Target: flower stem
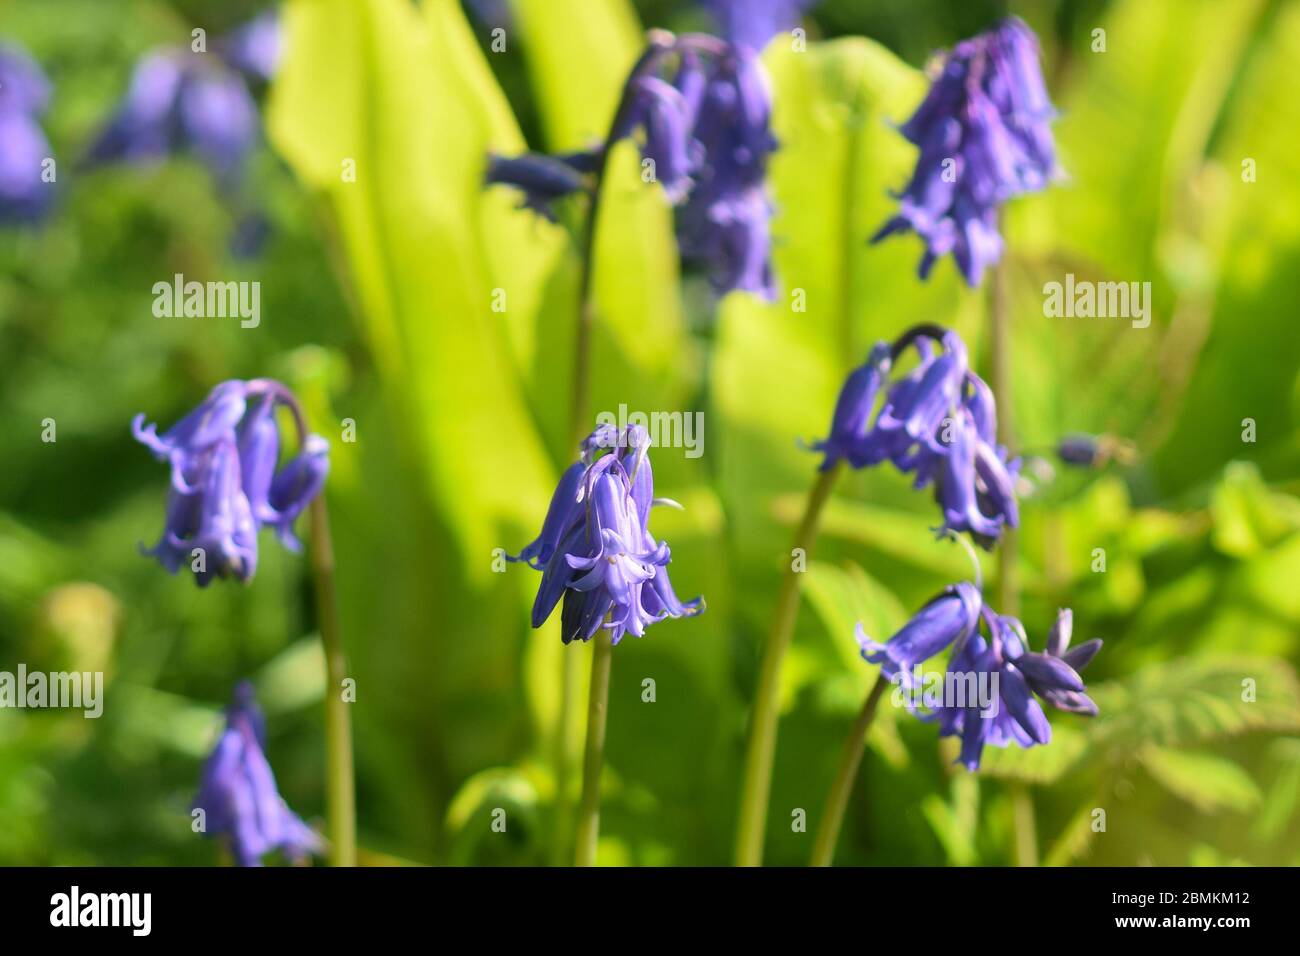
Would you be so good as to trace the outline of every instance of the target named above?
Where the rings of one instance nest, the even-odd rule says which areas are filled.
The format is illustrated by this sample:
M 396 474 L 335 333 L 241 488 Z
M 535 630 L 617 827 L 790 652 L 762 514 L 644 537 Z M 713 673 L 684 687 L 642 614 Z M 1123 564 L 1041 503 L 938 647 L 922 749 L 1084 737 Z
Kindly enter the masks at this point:
M 868 694 L 845 743 L 836 777 L 829 793 L 819 826 L 810 861 L 811 866 L 823 867 L 831 865 L 844 816 L 860 765 L 864 748 L 864 737 L 873 720 L 878 704 L 889 682 L 882 672 Z
M 735 861 L 737 866 L 759 866 L 762 861 L 763 845 L 776 741 L 779 700 L 779 680 L 782 663 L 790 643 L 799 605 L 800 575 L 792 561 L 782 580 L 763 653 L 746 755 L 742 786 Z M 794 539 L 793 548 L 802 551 L 805 561 L 815 540 L 821 513 L 842 468 L 841 462 L 829 470 L 822 472 L 809 494 L 804 513 Z
M 343 698 L 342 685 L 346 675 L 346 662 L 342 645 L 334 578 L 334 558 L 324 491 L 312 500 L 309 510 L 311 526 L 309 554 L 315 585 L 318 624 L 324 651 L 326 671 L 325 706 L 327 833 L 330 845 L 329 857 L 331 866 L 356 866 L 355 791 L 351 725 L 348 704 Z
M 589 203 L 579 239 L 580 272 L 574 342 L 573 384 L 569 435 L 575 446 L 590 434 L 591 342 L 596 313 L 595 290 L 596 244 L 604 185 L 611 151 L 633 101 L 633 88 L 630 82 L 624 87 L 610 124 L 609 132 L 596 158 Z M 570 810 L 569 785 L 571 725 L 577 708 L 579 662 L 576 654 L 570 651 L 561 656 L 560 699 L 552 744 L 552 754 L 556 787 L 554 859 L 562 859 L 569 829 Z M 668 32 L 651 30 L 648 36 L 648 44 L 631 71 L 632 77 L 652 66 L 672 48 L 675 39 Z
M 590 432 L 590 367 L 591 341 L 596 309 L 594 293 L 595 258 L 595 240 L 608 153 L 608 149 L 602 151 L 594 177 L 594 184 L 580 241 L 581 268 L 574 339 L 573 382 L 569 436 L 575 448 Z M 575 648 L 565 646 L 560 661 L 560 696 L 552 744 L 552 756 L 555 784 L 555 799 L 553 861 L 564 860 L 571 828 L 570 773 L 574 715 L 577 711 L 580 662 Z
M 576 843 L 575 866 L 594 866 L 599 832 L 599 784 L 603 761 L 608 705 L 608 696 L 612 658 L 612 644 L 605 634 L 599 632 L 594 640 L 591 673 L 583 773 L 582 795 L 579 813 Z
M 1038 867 L 1038 855 L 1035 814 L 1030 788 L 1025 783 L 1013 783 L 1010 788 L 1015 836 L 1014 843 L 1017 867 Z

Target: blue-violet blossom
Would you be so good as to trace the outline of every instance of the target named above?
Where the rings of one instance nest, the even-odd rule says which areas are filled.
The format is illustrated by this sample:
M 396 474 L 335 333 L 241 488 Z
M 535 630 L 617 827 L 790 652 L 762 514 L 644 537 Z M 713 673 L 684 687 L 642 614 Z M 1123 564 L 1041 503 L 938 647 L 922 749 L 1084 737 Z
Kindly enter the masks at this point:
M 1000 21 L 992 30 L 959 43 L 946 55 L 924 101 L 899 131 L 920 150 L 916 166 L 907 188 L 899 196 L 901 209 L 875 234 L 873 242 L 895 233 L 913 231 L 924 240 L 926 248 L 918 269 L 924 279 L 938 258 L 950 252 L 969 286 L 979 285 L 984 269 L 1000 261 L 1003 247 L 998 220 L 1000 205 L 1014 196 L 1044 188 L 1058 173 L 1050 124 L 1054 112 L 1040 71 L 1037 38 L 1024 22 L 1014 17 Z
M 265 754 L 265 719 L 257 704 L 250 684 L 242 682 L 235 687 L 232 703 L 226 713 L 226 727 L 203 768 L 199 792 L 192 808 L 204 811 L 204 835 L 228 837 L 237 866 L 261 866 L 264 855 L 278 849 L 294 861 L 321 850 L 321 840 L 287 805 L 278 792 L 274 776 Z
M 721 292 L 744 290 L 772 300 L 777 292 L 771 261 L 770 220 L 772 209 L 765 182 L 768 159 L 778 144 L 770 131 L 771 87 L 755 49 L 745 44 L 733 44 L 702 34 L 673 35 L 655 30 L 648 46 L 628 77 L 608 139 L 592 151 L 551 158 L 531 154 L 514 158 L 489 157 L 485 183 L 515 186 L 524 193 L 523 205 L 553 219 L 553 202 L 568 195 L 599 189 L 607 155 L 623 138 L 637 141 L 646 165 L 678 210 L 677 231 L 682 254 L 709 264 L 715 287 Z
M 621 429 L 605 424 L 582 443 L 581 458 L 562 475 L 538 538 L 510 560 L 525 561 L 543 573 L 532 612 L 532 626 L 541 627 L 562 600 L 562 641 L 589 640 L 602 629 L 610 631 L 610 642 L 616 645 L 627 632 L 640 638 L 649 625 L 670 617 L 692 616 L 703 610 L 702 598 L 683 603 L 675 594 L 667 573 L 671 554 L 666 543 L 656 540 L 648 529 L 651 508 L 668 500 L 655 498 L 649 454 L 649 438 L 644 428 L 634 425 Z
M 44 164 L 51 156 L 50 145 L 38 120 L 48 106 L 50 91 L 49 83 L 37 63 L 14 44 L 0 42 L 0 223 L 30 223 L 40 220 L 48 210 L 55 184 L 46 181 Z
M 221 187 L 229 192 L 240 183 L 248 156 L 258 136 L 257 108 L 244 76 L 263 82 L 273 74 L 279 57 L 280 38 L 278 21 L 274 15 L 261 16 L 215 41 L 213 55 L 177 46 L 150 51 L 138 62 L 123 101 L 87 151 L 82 164 L 92 167 L 121 162 L 137 164 L 154 162 L 172 154 L 191 153 L 207 167 Z
M 988 546 L 999 537 L 1004 526 L 1017 527 L 1019 518 L 1015 486 L 1021 464 L 996 442 L 996 404 L 990 388 L 969 367 L 965 345 L 956 333 L 939 327 L 919 326 L 902 335 L 894 344 L 876 343 L 864 364 L 849 375 L 837 401 L 828 437 L 810 446 L 824 454 L 821 470 L 826 471 L 843 461 L 857 469 L 889 461 L 902 472 L 913 475 L 916 489 L 932 486 L 943 517 L 942 529 L 969 532 L 978 543 Z M 917 365 L 890 385 L 889 376 L 909 346 L 917 353 Z
M 288 390 L 277 382 L 261 379 L 248 381 L 232 380 L 217 385 L 202 403 L 162 435 L 140 414 L 131 423 L 134 436 L 170 467 L 171 477 L 164 531 L 156 546 L 146 551 L 172 573 L 189 563 L 199 587 L 207 586 L 215 576 L 247 582 L 255 573 L 258 554 L 257 533 L 264 525 L 272 528 L 285 546 L 296 551 L 301 547 L 293 531 L 294 522 L 323 486 L 328 470 L 328 443 L 320 435 L 304 435 L 298 453 L 280 465 L 281 438 L 274 411 L 287 406 L 297 420 L 301 414 Z
M 909 690 L 920 685 L 920 665 L 948 649 L 950 653 L 939 696 L 926 711 L 912 705 L 910 696 L 903 698 L 922 720 L 937 722 L 940 736 L 957 736 L 962 744 L 957 761 L 972 771 L 978 769 L 985 744 L 1003 747 L 1013 743 L 1025 748 L 1050 742 L 1051 730 L 1039 699 L 1059 709 L 1088 716 L 1097 714 L 1097 706 L 1086 694 L 1080 673 L 1103 644 L 1098 638 L 1068 650 L 1072 621 L 1072 611 L 1063 608 L 1050 632 L 1044 653 L 1030 652 L 1022 623 L 1014 617 L 999 615 L 986 605 L 975 586 L 965 582 L 951 587 L 930 602 L 884 645 L 870 639 L 859 623 L 856 635 L 865 661 L 881 665 L 882 676 Z

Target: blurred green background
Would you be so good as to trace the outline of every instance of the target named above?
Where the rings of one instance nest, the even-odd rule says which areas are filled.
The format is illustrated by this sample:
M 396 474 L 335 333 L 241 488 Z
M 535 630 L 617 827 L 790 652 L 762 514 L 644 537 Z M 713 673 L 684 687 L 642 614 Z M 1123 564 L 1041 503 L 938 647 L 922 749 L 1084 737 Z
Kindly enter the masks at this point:
M 105 670 L 108 682 L 101 720 L 66 711 L 0 711 L 0 864 L 213 864 L 218 848 L 189 832 L 188 805 L 234 681 L 251 676 L 269 714 L 269 755 L 287 802 L 310 821 L 323 812 L 322 675 L 304 563 L 264 536 L 256 581 L 201 590 L 138 554 L 160 532 L 167 473 L 129 435 L 135 412 L 169 425 L 223 378 L 276 375 L 298 389 L 334 452 L 328 493 L 352 674 L 362 861 L 528 865 L 550 860 L 554 783 L 548 759 L 562 650 L 556 625 L 527 627 L 536 574 L 520 565 L 495 573 L 496 548 L 514 552 L 536 534 L 558 469 L 565 466 L 577 257 L 566 230 L 516 210 L 511 194 L 479 189 L 485 152 L 580 148 L 602 134 L 645 26 L 706 30 L 709 21 L 690 0 L 513 0 L 466 11 L 453 0 L 295 0 L 286 6 L 286 60 L 262 101 L 265 136 L 239 203 L 221 197 L 195 161 L 77 173 L 73 163 L 118 99 L 141 52 L 228 28 L 266 5 L 152 0 L 0 2 L 0 35 L 28 47 L 56 88 L 45 124 L 59 162 L 59 203 L 42 228 L 0 233 L 0 668 Z M 1255 0 L 1010 3 L 1041 36 L 1066 182 L 1007 208 L 1007 277 L 1015 331 L 1015 419 L 1023 450 L 1046 455 L 1065 432 L 1109 432 L 1137 443 L 1134 465 L 1056 473 L 1023 508 L 1023 620 L 1037 646 L 1060 605 L 1074 607 L 1076 640 L 1103 636 L 1107 645 L 1087 674 L 1103 713 L 1092 721 L 1055 713 L 1051 746 L 989 754 L 978 777 L 958 769 L 932 727 L 882 707 L 840 841 L 840 864 L 1008 864 L 1016 858 L 1015 820 L 1031 825 L 1044 863 L 1300 864 L 1300 376 L 1300 158 L 1296 153 L 1300 3 Z M 986 294 L 961 287 L 949 261 L 918 283 L 914 237 L 868 247 L 915 155 L 894 129 L 921 100 L 928 54 L 989 25 L 1007 5 L 953 0 L 825 0 L 809 15 L 806 53 L 779 38 L 768 51 L 781 149 L 772 161 L 779 301 L 714 300 L 704 276 L 679 264 L 662 194 L 639 181 L 632 147 L 617 150 L 599 245 L 593 410 L 703 411 L 703 457 L 666 447 L 654 453 L 657 489 L 686 508 L 656 511 L 656 533 L 672 543 L 678 594 L 707 596 L 709 612 L 624 641 L 615 652 L 600 853 L 602 863 L 703 865 L 730 862 L 744 732 L 768 613 L 815 462 L 796 442 L 824 435 L 842 375 L 877 341 L 921 320 L 958 327 L 984 370 Z M 933 502 L 881 468 L 845 479 L 826 517 L 786 673 L 766 860 L 802 864 L 813 838 L 790 825 L 797 808 L 815 825 L 847 727 L 875 673 L 857 657 L 853 623 L 885 637 L 936 589 L 969 573 L 964 553 L 932 538 Z M 260 280 L 262 323 L 154 318 L 151 287 L 180 271 L 189 279 Z M 1154 322 L 1044 318 L 1042 285 L 1065 277 L 1152 282 Z M 234 259 L 227 249 L 244 202 L 271 220 L 259 255 Z M 492 26 L 505 26 L 506 50 L 491 51 Z M 495 807 L 507 809 L 506 833 L 490 830 Z M 57 442 L 41 442 L 43 419 L 56 419 Z M 340 441 L 344 418 L 356 421 L 356 443 Z

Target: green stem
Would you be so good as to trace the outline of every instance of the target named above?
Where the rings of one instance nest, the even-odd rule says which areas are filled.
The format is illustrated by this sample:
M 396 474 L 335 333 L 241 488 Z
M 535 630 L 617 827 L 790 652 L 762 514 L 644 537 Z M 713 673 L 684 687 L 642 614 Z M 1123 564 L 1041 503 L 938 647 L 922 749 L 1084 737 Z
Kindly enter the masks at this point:
M 582 792 L 576 841 L 575 866 L 594 866 L 599 832 L 599 782 L 602 768 L 608 707 L 608 696 L 612 658 L 612 643 L 602 631 L 594 639 L 583 772 Z
M 1038 867 L 1038 855 L 1035 814 L 1031 791 L 1025 783 L 1013 783 L 1010 788 L 1014 825 L 1016 865 L 1020 867 Z
M 761 866 L 776 740 L 779 703 L 779 679 L 782 664 L 790 643 L 799 605 L 800 575 L 791 562 L 783 576 L 762 658 L 743 775 L 735 861 L 738 866 Z M 811 491 L 793 543 L 793 549 L 802 549 L 805 561 L 815 540 L 821 513 L 842 468 L 842 463 L 837 463 L 834 467 L 821 473 Z
M 579 240 L 580 272 L 574 342 L 573 384 L 569 435 L 575 446 L 591 433 L 590 413 L 591 343 L 596 311 L 594 290 L 596 243 L 604 186 L 611 150 L 628 110 L 632 108 L 633 92 L 630 84 L 623 92 L 611 121 L 609 133 L 597 157 L 587 213 Z M 569 829 L 570 810 L 569 783 L 573 715 L 577 712 L 579 663 L 575 653 L 567 648 L 561 659 L 560 698 L 552 746 L 556 793 L 553 859 L 562 859 Z M 634 74 L 664 56 L 672 48 L 672 35 L 652 29 L 647 36 L 647 46 L 633 69 Z
M 563 865 L 569 851 L 572 832 L 571 768 L 573 752 L 572 742 L 575 736 L 574 719 L 577 709 L 577 701 L 581 655 L 574 646 L 562 647 L 559 703 L 552 743 L 552 757 L 555 781 L 555 816 L 551 859 L 554 865 Z
M 334 558 L 325 498 L 323 491 L 312 500 L 309 511 L 311 524 L 309 554 L 315 584 L 318 624 L 324 652 L 326 672 L 325 707 L 327 835 L 330 843 L 329 858 L 332 866 L 356 866 L 356 854 L 354 769 L 349 704 L 343 699 L 342 688 L 346 674 L 346 662 L 342 645 L 334 578 Z
M 591 341 L 596 309 L 594 297 L 595 243 L 607 157 L 607 150 L 601 155 L 580 244 L 581 269 L 574 340 L 573 384 L 569 435 L 575 448 L 590 432 L 590 369 Z M 579 659 L 575 648 L 564 647 L 560 663 L 560 696 L 552 745 L 555 785 L 555 801 L 553 861 L 558 862 L 564 858 L 568 845 L 571 823 L 570 776 L 574 715 L 578 712 Z
M 864 748 L 864 737 L 873 720 L 878 704 L 889 682 L 882 673 L 869 692 L 845 742 L 837 774 L 830 790 L 819 826 L 810 861 L 811 866 L 822 867 L 831 865 L 844 816 L 860 765 Z

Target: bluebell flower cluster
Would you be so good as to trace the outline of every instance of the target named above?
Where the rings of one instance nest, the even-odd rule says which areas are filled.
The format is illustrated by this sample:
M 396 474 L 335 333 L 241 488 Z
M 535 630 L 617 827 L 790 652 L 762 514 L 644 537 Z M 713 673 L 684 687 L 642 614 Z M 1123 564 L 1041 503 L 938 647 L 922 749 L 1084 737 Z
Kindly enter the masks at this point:
M 301 546 L 292 529 L 298 517 L 323 487 L 329 465 L 328 442 L 319 435 L 305 435 L 297 454 L 280 465 L 281 438 L 275 410 L 285 406 L 300 420 L 297 404 L 285 386 L 267 379 L 226 381 L 215 387 L 202 403 L 162 435 L 140 414 L 132 422 L 133 435 L 171 469 L 171 479 L 164 530 L 159 542 L 145 553 L 156 558 L 171 574 L 189 563 L 201 588 L 217 577 L 248 581 L 254 576 L 258 555 L 257 531 L 265 526 L 273 528 L 283 545 L 296 552 Z
M 683 255 L 709 264 L 718 291 L 744 290 L 770 299 L 777 293 L 771 262 L 770 218 L 773 211 L 765 182 L 768 159 L 778 144 L 770 131 L 771 95 L 769 82 L 754 48 L 699 34 L 676 36 L 655 31 L 648 48 L 629 75 L 609 138 L 595 150 L 561 157 L 527 156 L 506 159 L 490 156 L 485 182 L 512 186 L 524 193 L 523 205 L 554 219 L 553 205 L 556 199 L 597 188 L 608 152 L 619 140 L 634 139 L 669 200 L 678 208 L 677 233 Z
M 252 686 L 245 681 L 235 687 L 232 703 L 226 713 L 226 726 L 202 770 L 200 788 L 192 807 L 204 812 L 204 833 L 209 837 L 226 837 L 238 866 L 261 866 L 266 854 L 278 850 L 291 859 L 301 859 L 321 850 L 321 840 L 287 805 L 279 793 L 272 770 L 266 758 L 265 719 L 256 702 Z
M 944 59 L 923 103 L 899 131 L 919 149 L 916 168 L 900 198 L 900 210 L 872 237 L 875 242 L 895 233 L 915 231 L 927 246 L 918 270 L 922 278 L 927 277 L 937 259 L 950 253 L 966 281 L 972 288 L 980 283 L 984 270 L 1000 260 L 1003 246 L 998 223 L 999 207 L 1011 197 L 1044 188 L 1057 173 L 1054 143 L 1049 124 L 1054 112 L 1040 71 L 1037 38 L 1021 20 L 1013 17 L 999 22 L 992 30 L 957 44 Z
M 273 14 L 256 19 L 214 42 L 213 54 L 193 52 L 187 48 L 163 48 L 146 54 L 137 65 L 122 103 L 86 152 L 82 164 L 90 168 L 113 163 L 150 163 L 174 154 L 189 153 L 202 161 L 223 189 L 233 190 L 241 180 L 248 156 L 258 137 L 257 107 L 245 77 L 263 81 L 273 74 L 279 55 L 279 26 Z
M 40 67 L 20 48 L 8 42 L 0 44 L 0 223 L 30 223 L 40 220 L 49 208 L 55 186 L 43 178 L 43 164 L 51 155 L 50 145 L 38 119 L 48 109 L 50 86 Z
M 929 708 L 910 707 L 921 719 L 938 723 L 940 736 L 955 736 L 962 742 L 958 762 L 970 770 L 978 770 L 985 745 L 1029 747 L 1050 742 L 1051 729 L 1039 700 L 1061 710 L 1088 716 L 1097 714 L 1096 704 L 1087 696 L 1080 673 L 1103 645 L 1097 638 L 1071 649 L 1072 611 L 1062 609 L 1048 636 L 1044 653 L 1030 652 L 1023 624 L 1015 617 L 1000 615 L 987 606 L 976 586 L 964 582 L 945 589 L 884 644 L 871 640 L 858 624 L 857 637 L 865 661 L 880 665 L 883 676 L 906 689 L 919 685 L 921 664 L 949 649 L 950 653 L 939 699 Z
M 609 631 L 610 643 L 617 644 L 627 632 L 640 638 L 649 625 L 665 619 L 692 616 L 703 610 L 702 598 L 683 603 L 676 595 L 668 576 L 669 545 L 655 539 L 648 528 L 652 506 L 672 502 L 655 498 L 646 429 L 634 425 L 626 427 L 601 426 L 582 443 L 580 458 L 561 477 L 538 538 L 510 560 L 525 562 L 543 573 L 531 615 L 534 628 L 542 626 L 562 600 L 562 641 L 567 644 L 575 640 L 588 641 L 603 629 Z
M 891 344 L 877 342 L 863 365 L 850 374 L 839 396 L 828 437 L 812 445 L 813 450 L 825 453 L 821 470 L 829 470 L 842 461 L 857 469 L 888 461 L 904 473 L 913 474 L 916 489 L 932 488 L 943 517 L 942 529 L 967 532 L 986 548 L 996 541 L 1004 527 L 1016 527 L 1020 518 L 1015 487 L 1021 463 L 996 442 L 996 404 L 990 388 L 969 367 L 965 345 L 955 332 L 936 327 L 916 327 Z M 890 374 L 909 347 L 914 350 L 919 361 L 909 372 L 890 383 Z

